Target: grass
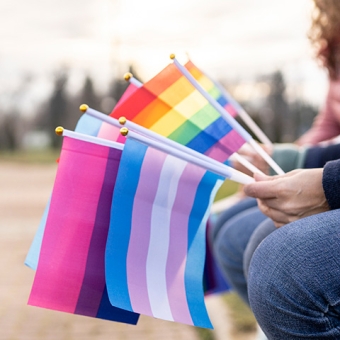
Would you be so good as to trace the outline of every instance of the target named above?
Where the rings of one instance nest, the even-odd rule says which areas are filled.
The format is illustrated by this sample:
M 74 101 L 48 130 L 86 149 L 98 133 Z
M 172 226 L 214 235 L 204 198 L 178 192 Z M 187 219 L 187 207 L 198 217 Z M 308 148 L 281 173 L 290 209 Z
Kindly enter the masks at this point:
M 230 314 L 235 334 L 236 333 L 245 333 L 254 332 L 256 329 L 256 320 L 253 314 L 250 309 L 236 293 L 231 292 L 224 295 L 223 298 L 228 307 Z
M 215 338 L 212 330 L 204 328 L 195 327 L 195 331 L 196 331 L 200 340 L 214 340 Z
M 229 196 L 233 194 L 238 190 L 239 186 L 239 184 L 235 182 L 229 180 L 225 180 L 222 185 L 218 191 L 215 197 L 215 201 L 217 201 L 224 198 Z

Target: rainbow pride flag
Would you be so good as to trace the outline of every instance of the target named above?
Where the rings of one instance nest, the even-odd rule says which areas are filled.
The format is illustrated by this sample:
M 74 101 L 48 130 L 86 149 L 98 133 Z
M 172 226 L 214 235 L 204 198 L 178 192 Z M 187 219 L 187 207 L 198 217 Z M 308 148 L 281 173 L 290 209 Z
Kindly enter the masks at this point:
M 153 131 L 178 142 L 186 146 L 222 162 L 226 161 L 230 155 L 239 149 L 246 142 L 221 116 L 216 110 L 191 84 L 181 73 L 174 64 L 170 64 L 153 78 L 149 81 L 145 83 L 118 106 L 114 108 L 111 114 L 115 119 L 124 116 L 128 119 Z
M 236 117 L 238 115 L 237 108 L 234 107 L 230 101 L 230 99 L 225 96 L 222 92 L 218 84 L 211 79 L 206 75 L 189 60 L 184 66 L 191 74 L 203 88 L 206 91 L 229 113 L 232 117 Z
M 131 311 L 167 320 L 203 327 L 212 328 L 204 302 L 203 275 L 206 242 L 205 231 L 210 206 L 217 190 L 222 182 L 222 178 L 202 168 L 128 138 L 125 145 L 113 197 L 111 215 L 120 217 L 111 220 L 106 250 L 106 280 L 109 298 L 112 305 Z
M 110 220 L 110 211 L 114 186 L 122 151 L 118 149 L 83 141 L 68 137 L 64 137 L 58 169 L 46 219 L 46 225 L 41 246 L 39 261 L 28 303 L 34 306 L 76 314 L 132 324 L 137 324 L 139 315 L 112 306 L 109 301 L 106 288 L 104 260 L 105 256 L 105 248 Z

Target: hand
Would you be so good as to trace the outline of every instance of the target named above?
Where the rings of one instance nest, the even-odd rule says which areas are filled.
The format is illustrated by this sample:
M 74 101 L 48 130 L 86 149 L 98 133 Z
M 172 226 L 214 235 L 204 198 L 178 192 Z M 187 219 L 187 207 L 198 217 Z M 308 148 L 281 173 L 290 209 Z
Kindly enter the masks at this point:
M 295 170 L 283 175 L 270 177 L 258 174 L 254 175 L 256 182 L 244 186 L 244 190 L 247 195 L 258 199 L 258 205 L 261 211 L 273 220 L 276 227 L 280 227 L 286 224 L 305 217 L 323 212 L 328 211 L 329 207 L 323 191 L 322 180 L 323 169 L 313 169 Z
M 247 160 L 258 169 L 264 173 L 267 174 L 269 173 L 269 166 L 266 162 L 252 147 L 247 144 L 244 144 L 238 151 L 237 153 L 241 156 L 245 158 Z M 246 174 L 253 177 L 253 173 L 234 158 L 232 158 L 232 164 L 233 168 Z M 268 146 L 261 144 L 261 146 L 269 155 L 273 152 L 272 151 Z

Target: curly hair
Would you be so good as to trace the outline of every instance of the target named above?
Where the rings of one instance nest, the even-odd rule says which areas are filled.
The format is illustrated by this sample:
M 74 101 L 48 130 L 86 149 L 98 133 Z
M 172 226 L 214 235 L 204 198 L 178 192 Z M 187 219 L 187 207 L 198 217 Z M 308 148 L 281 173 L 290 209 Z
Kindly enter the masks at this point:
M 336 78 L 340 76 L 340 0 L 313 0 L 314 7 L 312 13 L 312 21 L 308 36 L 316 51 L 317 57 L 327 69 L 331 78 Z

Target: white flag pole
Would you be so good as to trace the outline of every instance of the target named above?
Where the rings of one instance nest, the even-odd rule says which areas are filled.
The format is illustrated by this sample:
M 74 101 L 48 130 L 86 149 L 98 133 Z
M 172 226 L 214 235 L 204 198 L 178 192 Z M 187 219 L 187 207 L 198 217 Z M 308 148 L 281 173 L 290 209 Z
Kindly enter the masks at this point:
M 131 138 L 135 139 L 145 144 L 155 148 L 161 151 L 172 155 L 199 166 L 217 174 L 227 179 L 243 184 L 247 184 L 255 182 L 253 178 L 226 165 L 220 162 L 218 165 L 210 163 L 210 158 L 206 156 L 202 159 L 200 159 L 182 151 L 165 144 L 141 135 L 135 132 L 131 131 L 128 128 L 124 127 L 121 130 L 122 135 Z
M 253 173 L 259 173 L 263 174 L 263 172 L 253 165 L 247 160 L 236 152 L 230 157 L 231 160 L 235 160 L 237 161 Z M 135 78 L 133 76 L 131 73 L 127 73 L 124 75 L 124 79 L 127 81 L 128 81 L 138 87 L 142 87 L 140 86 L 144 85 Z M 133 122 L 129 122 L 130 125 Z
M 217 83 L 215 83 L 218 88 L 221 92 L 223 94 L 236 110 L 238 114 L 251 131 L 252 131 L 259 140 L 262 143 L 272 148 L 273 144 L 265 134 L 244 109 L 224 88 L 224 87 Z
M 103 121 L 107 123 L 120 128 L 124 126 L 128 128 L 131 131 L 133 131 L 164 144 L 188 154 L 199 159 L 203 159 L 219 167 L 222 163 L 214 159 L 204 155 L 177 142 L 170 139 L 143 127 L 131 121 L 129 121 L 124 117 L 120 117 L 118 120 L 103 113 L 99 111 L 93 109 L 89 107 L 85 104 L 80 106 L 80 110 L 84 113 L 88 114 L 93 117 Z M 242 160 L 236 159 L 243 165 L 251 169 L 248 169 L 254 173 L 263 173 L 249 162 L 243 158 Z
M 124 146 L 124 144 L 108 140 L 77 132 L 68 130 L 60 126 L 59 126 L 55 129 L 55 133 L 59 136 L 64 136 L 69 137 L 80 140 L 92 143 L 99 145 L 107 146 L 113 148 L 121 150 L 123 150 Z
M 170 58 L 171 58 L 176 66 L 187 79 L 203 96 L 221 115 L 228 123 L 228 124 L 238 132 L 245 141 L 249 143 L 260 156 L 274 169 L 277 174 L 284 174 L 284 172 L 272 158 L 261 148 L 247 131 L 232 117 L 229 114 L 210 94 L 205 91 L 187 69 L 177 61 L 174 54 L 171 54 Z

